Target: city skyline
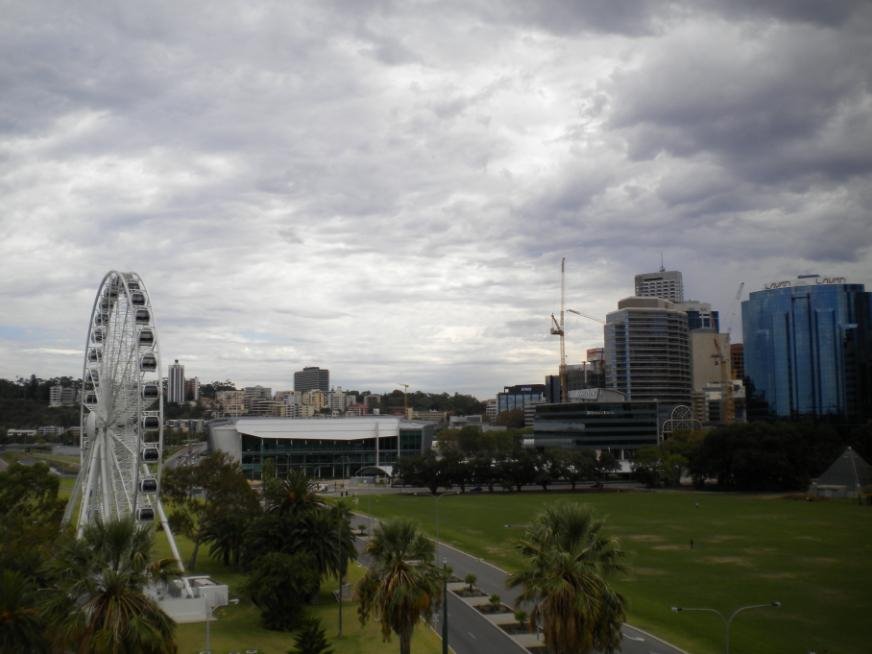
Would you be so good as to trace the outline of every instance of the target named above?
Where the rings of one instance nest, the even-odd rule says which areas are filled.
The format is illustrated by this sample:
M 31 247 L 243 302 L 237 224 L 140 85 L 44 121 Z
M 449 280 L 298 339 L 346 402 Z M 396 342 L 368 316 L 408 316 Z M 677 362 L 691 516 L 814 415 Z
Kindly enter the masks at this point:
M 100 280 L 109 269 L 139 272 L 151 294 L 164 368 L 176 358 L 203 381 L 230 378 L 240 384 L 292 388 L 294 371 L 313 364 L 330 370 L 338 386 L 384 392 L 398 388 L 493 397 L 504 385 L 538 383 L 557 370 L 559 343 L 548 333 L 550 314 L 560 309 L 560 258 L 566 256 L 567 306 L 601 319 L 633 292 L 634 275 L 665 268 L 683 272 L 685 297 L 710 303 L 740 341 L 742 316 L 733 299 L 740 281 L 746 283 L 742 299 L 769 283 L 812 272 L 872 285 L 872 123 L 868 62 L 872 57 L 872 9 L 864 3 L 788 6 L 783 3 L 620 4 L 591 8 L 556 2 L 384 7 L 322 3 L 257 10 L 238 3 L 212 16 L 207 4 L 188 3 L 165 12 L 150 7 L 86 8 L 33 2 L 8 8 L 0 28 L 0 85 L 0 183 L 2 187 L 0 261 L 0 377 L 80 375 L 90 309 Z M 568 361 L 581 362 L 588 347 L 602 347 L 602 325 L 571 315 L 566 324 Z

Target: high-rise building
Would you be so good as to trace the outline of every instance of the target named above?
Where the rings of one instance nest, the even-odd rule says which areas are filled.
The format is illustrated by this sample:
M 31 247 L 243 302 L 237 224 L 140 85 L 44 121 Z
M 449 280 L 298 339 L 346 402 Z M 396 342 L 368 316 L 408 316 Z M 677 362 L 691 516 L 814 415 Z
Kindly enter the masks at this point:
M 669 300 L 676 303 L 684 303 L 683 280 L 681 271 L 668 271 L 662 268 L 658 272 L 639 274 L 635 276 L 635 296 L 640 297 L 655 297 Z
M 262 401 L 272 401 L 272 389 L 268 387 L 263 387 L 258 385 L 253 387 L 246 387 L 243 389 L 244 397 L 244 403 L 248 412 L 251 413 L 254 409 L 256 403 Z
M 298 371 L 294 373 L 294 390 L 298 392 L 302 392 L 315 389 L 319 389 L 326 394 L 329 390 L 329 370 L 316 367 L 304 367 L 302 371 Z
M 730 346 L 730 353 L 731 367 L 733 375 L 733 379 L 738 380 L 743 380 L 745 375 L 744 366 L 744 347 L 742 343 L 732 343 Z
M 223 414 L 227 416 L 240 416 L 246 414 L 245 397 L 245 393 L 241 390 L 225 390 L 216 392 L 216 398 Z
M 684 311 L 687 315 L 689 330 L 705 330 L 717 332 L 719 329 L 719 312 L 713 309 L 709 303 L 702 302 L 695 300 L 689 300 L 685 302 L 676 303 L 675 308 Z
M 504 387 L 504 391 L 497 394 L 497 415 L 504 412 L 516 409 L 524 409 L 527 405 L 544 402 L 546 389 L 545 384 L 531 384 L 529 385 L 517 385 Z
M 345 398 L 345 394 L 340 386 L 333 389 L 327 394 L 327 405 L 330 409 L 332 413 L 339 414 L 344 413 L 346 405 Z
M 605 329 L 606 386 L 621 391 L 628 400 L 658 400 L 664 404 L 691 404 L 691 369 L 687 314 L 677 308 L 668 300 L 651 297 L 629 297 L 618 302 L 618 310 L 607 314 Z
M 184 366 L 180 364 L 176 358 L 175 362 L 168 367 L 167 401 L 170 403 L 181 404 L 185 402 L 185 389 Z
M 849 283 L 842 277 L 823 277 L 819 275 L 802 275 L 796 279 L 772 282 L 761 290 L 752 292 L 742 306 L 745 374 L 750 379 L 749 400 L 765 403 L 769 414 L 781 416 L 834 414 L 866 419 L 872 412 L 872 293 L 866 292 L 862 284 Z
M 200 383 L 198 377 L 195 377 L 190 379 L 185 380 L 185 396 L 187 400 L 195 402 L 199 400 L 200 388 Z

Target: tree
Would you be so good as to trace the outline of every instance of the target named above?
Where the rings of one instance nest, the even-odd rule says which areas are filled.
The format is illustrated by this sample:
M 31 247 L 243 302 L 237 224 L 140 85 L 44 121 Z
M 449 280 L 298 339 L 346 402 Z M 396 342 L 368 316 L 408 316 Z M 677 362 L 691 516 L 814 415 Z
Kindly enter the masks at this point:
M 317 592 L 320 584 L 320 576 L 310 555 L 303 553 L 288 554 L 283 552 L 269 552 L 259 559 L 252 572 L 247 585 L 248 592 L 254 604 L 260 609 L 262 622 L 267 629 L 288 631 L 298 627 L 304 615 L 305 605 Z
M 0 569 L 14 569 L 31 578 L 38 577 L 43 563 L 52 553 L 65 503 L 57 498 L 59 483 L 58 478 L 50 473 L 49 468 L 41 463 L 31 466 L 24 466 L 16 463 L 0 474 Z
M 621 625 L 625 619 L 624 599 L 607 584 L 608 577 L 624 571 L 622 563 L 623 553 L 617 541 L 604 535 L 602 521 L 595 518 L 588 508 L 576 503 L 559 503 L 549 507 L 532 522 L 516 547 L 524 558 L 521 569 L 507 580 L 510 587 L 523 587 L 519 600 L 532 603 L 531 624 L 542 624 L 547 648 L 552 654 L 587 653 L 595 649 L 605 652 L 614 652 L 621 644 Z
M 468 465 L 471 478 L 471 482 L 480 485 L 487 485 L 489 492 L 493 492 L 495 483 L 497 482 L 497 477 L 492 459 L 488 456 L 477 456 L 470 459 Z
M 564 478 L 571 483 L 572 490 L 575 490 L 578 482 L 591 479 L 595 477 L 596 463 L 596 455 L 594 450 L 590 448 L 581 448 L 566 451 L 562 453 L 564 460 L 563 466 Z
M 522 409 L 514 409 L 502 412 L 496 416 L 494 423 L 500 425 L 515 429 L 524 427 L 524 413 Z
M 389 641 L 392 631 L 399 636 L 401 654 L 409 654 L 414 627 L 423 616 L 429 618 L 441 598 L 442 572 L 433 563 L 435 550 L 433 542 L 424 536 L 413 522 L 405 519 L 386 520 L 376 528 L 366 550 L 374 561 L 358 584 L 359 605 L 358 610 L 361 623 L 366 623 L 372 614 L 378 617 L 384 641 Z
M 172 528 L 190 538 L 194 542 L 189 568 L 195 569 L 200 546 L 204 543 L 210 543 L 210 555 L 223 559 L 226 564 L 239 563 L 243 542 L 242 536 L 249 521 L 260 513 L 260 503 L 244 476 L 240 465 L 223 452 L 216 452 L 200 459 L 196 466 L 183 466 L 166 470 L 162 482 L 162 494 L 173 502 L 174 507 L 169 517 Z
M 507 484 L 509 489 L 513 488 L 518 491 L 521 491 L 523 486 L 534 483 L 537 479 L 536 455 L 529 450 L 522 449 L 517 451 L 510 457 L 500 462 L 499 469 L 501 479 Z
M 445 467 L 431 450 L 422 455 L 402 458 L 398 461 L 398 475 L 404 483 L 428 488 L 433 495 L 437 494 L 439 487 L 447 484 L 445 476 Z
M 0 574 L 0 652 L 48 652 L 48 644 L 44 637 L 45 625 L 42 620 L 36 599 L 36 588 L 31 579 L 15 570 L 5 569 Z
M 357 558 L 350 518 L 351 513 L 347 504 L 340 502 L 332 506 L 327 505 L 315 494 L 313 481 L 301 472 L 293 471 L 286 480 L 275 486 L 274 491 L 267 491 L 267 512 L 254 518 L 247 526 L 243 535 L 242 562 L 247 569 L 255 566 L 260 558 L 271 552 L 290 554 L 302 552 L 310 556 L 312 563 L 320 576 L 330 573 L 345 572 L 348 561 Z
M 451 450 L 444 454 L 443 458 L 439 463 L 441 467 L 444 484 L 449 488 L 455 484 L 460 487 L 461 493 L 465 493 L 466 486 L 470 479 L 471 474 L 471 470 L 468 464 L 457 451 Z
M 57 556 L 49 565 L 54 582 L 46 606 L 45 613 L 53 641 L 64 651 L 71 647 L 79 652 L 141 652 L 149 654 L 173 654 L 177 651 L 174 639 L 175 624 L 143 590 L 154 569 L 166 569 L 164 565 L 153 566 L 149 560 L 152 541 L 150 531 L 137 525 L 131 517 L 117 521 L 92 523 L 86 527 L 80 539 L 70 539 L 62 544 Z
M 327 641 L 325 632 L 319 620 L 314 618 L 304 620 L 299 630 L 295 636 L 295 649 L 289 650 L 288 654 L 332 654 L 333 652 Z
M 596 477 L 600 481 L 604 479 L 612 472 L 614 472 L 620 469 L 620 464 L 616 457 L 608 450 L 603 450 L 597 459 L 594 469 Z

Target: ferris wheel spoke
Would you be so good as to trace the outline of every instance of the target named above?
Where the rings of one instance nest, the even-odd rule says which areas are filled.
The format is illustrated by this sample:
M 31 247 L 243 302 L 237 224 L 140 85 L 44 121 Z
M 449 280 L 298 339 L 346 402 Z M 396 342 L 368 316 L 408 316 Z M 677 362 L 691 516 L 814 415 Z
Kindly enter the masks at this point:
M 121 507 L 117 507 L 119 514 L 128 513 L 133 510 L 134 506 L 126 480 L 127 479 L 119 463 L 116 450 L 113 447 L 112 452 L 112 459 L 118 476 L 117 478 L 121 483 L 116 485 L 116 492 L 115 492 L 116 504 L 118 503 L 119 494 L 117 492 L 117 486 L 120 486 L 127 504 L 128 511 L 122 512 Z M 130 485 L 132 488 L 132 479 Z
M 112 436 L 112 440 L 117 444 L 123 447 L 130 455 L 134 457 L 138 456 L 136 450 L 131 448 L 124 439 L 120 438 L 115 434 L 113 432 Z

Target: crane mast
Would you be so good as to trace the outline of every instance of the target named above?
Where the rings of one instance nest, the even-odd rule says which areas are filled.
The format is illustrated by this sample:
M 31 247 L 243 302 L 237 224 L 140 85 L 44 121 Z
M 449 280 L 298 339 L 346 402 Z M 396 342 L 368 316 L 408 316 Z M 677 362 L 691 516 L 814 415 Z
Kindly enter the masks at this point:
M 565 328 L 564 324 L 565 314 L 565 257 L 561 259 L 561 295 L 559 321 L 551 313 L 552 326 L 549 333 L 560 336 L 560 352 L 559 375 L 561 403 L 568 402 L 567 373 L 565 347 Z

